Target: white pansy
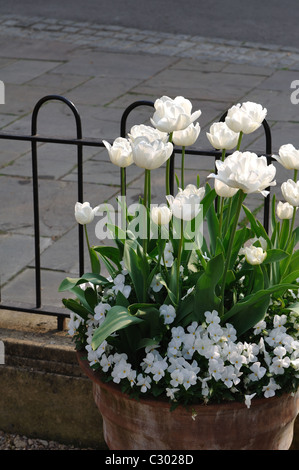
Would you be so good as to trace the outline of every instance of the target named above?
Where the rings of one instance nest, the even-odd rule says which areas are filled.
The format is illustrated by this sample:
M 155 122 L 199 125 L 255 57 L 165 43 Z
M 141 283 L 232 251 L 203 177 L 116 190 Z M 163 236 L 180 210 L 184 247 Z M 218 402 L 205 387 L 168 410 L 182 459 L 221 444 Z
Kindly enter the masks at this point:
M 153 279 L 150 286 L 154 292 L 158 292 L 163 288 L 163 284 L 161 283 L 161 279 L 159 275 L 155 275 L 153 278 Z
M 159 310 L 160 311 L 160 315 L 163 317 L 164 321 L 165 324 L 169 324 L 173 322 L 175 318 L 176 314 L 176 312 L 173 306 L 171 305 L 162 305 Z
M 218 179 L 229 186 L 233 188 L 241 189 L 243 192 L 248 194 L 257 192 L 261 192 L 265 197 L 269 192 L 264 189 L 277 184 L 273 180 L 276 174 L 276 170 L 273 164 L 268 165 L 266 157 L 263 156 L 259 157 L 253 152 L 242 152 L 236 151 L 223 161 L 216 160 L 217 174 L 210 174 L 208 178 L 214 178 Z
M 250 395 L 245 395 L 245 405 L 248 407 L 246 408 L 250 408 L 252 399 L 253 399 L 256 394 L 257 393 L 254 393 Z
M 125 168 L 129 166 L 133 163 L 133 159 L 132 150 L 130 143 L 127 139 L 122 137 L 117 137 L 114 141 L 112 145 L 108 142 L 104 140 L 103 143 L 108 151 L 109 157 L 112 163 L 117 166 Z
M 216 122 L 211 125 L 208 133 L 206 133 L 208 139 L 212 146 L 216 149 L 220 150 L 224 149 L 226 150 L 230 150 L 236 147 L 238 142 L 239 137 L 239 133 L 234 132 L 229 128 L 225 122 Z
M 286 145 L 282 145 L 279 149 L 279 154 L 277 155 L 273 155 L 273 159 L 274 157 L 284 168 L 298 170 L 299 168 L 299 150 L 295 148 L 292 144 L 284 144 Z
M 248 101 L 242 104 L 238 104 L 231 107 L 228 111 L 225 121 L 230 129 L 237 133 L 242 132 L 246 134 L 252 133 L 260 127 L 267 114 L 267 109 L 262 107 L 262 105 Z
M 174 100 L 167 96 L 163 96 L 154 102 L 155 111 L 151 121 L 152 125 L 162 132 L 170 133 L 174 131 L 182 130 L 198 119 L 201 114 L 200 110 L 196 111 L 192 114 L 192 105 L 190 101 L 181 96 L 177 96 Z

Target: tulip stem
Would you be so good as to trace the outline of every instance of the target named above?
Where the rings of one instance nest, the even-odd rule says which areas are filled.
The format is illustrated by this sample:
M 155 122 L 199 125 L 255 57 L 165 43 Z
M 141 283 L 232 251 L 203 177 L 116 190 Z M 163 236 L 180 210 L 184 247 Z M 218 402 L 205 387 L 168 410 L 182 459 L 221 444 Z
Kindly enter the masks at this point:
M 182 146 L 182 152 L 181 169 L 181 187 L 184 191 L 184 172 L 185 156 L 185 146 Z
M 240 130 L 239 137 L 236 150 L 239 151 L 240 149 L 241 141 L 243 136 L 243 132 L 241 131 Z
M 243 194 L 242 190 L 239 190 L 239 196 L 234 221 L 232 228 L 232 230 L 230 236 L 228 248 L 227 250 L 223 276 L 222 278 L 221 295 L 220 315 L 221 317 L 224 313 L 224 305 L 225 289 L 227 273 L 230 265 L 231 258 L 234 239 L 241 210 L 243 201 Z
M 121 196 L 125 196 L 126 194 L 126 172 L 124 167 L 122 167 L 121 170 Z
M 293 207 L 293 214 L 290 229 L 288 238 L 286 246 L 286 249 L 288 245 L 291 240 L 294 226 L 296 214 L 296 207 Z M 297 180 L 298 169 L 297 171 L 295 168 L 294 173 L 294 182 L 298 181 Z
M 166 195 L 170 195 L 170 163 L 171 157 L 167 159 L 166 166 Z M 169 135 L 169 137 L 168 141 L 171 143 L 172 142 L 172 138 L 173 134 L 172 131 Z
M 146 256 L 147 251 L 148 235 L 148 204 L 149 190 L 150 174 L 150 170 L 145 169 L 144 188 L 144 198 L 143 202 L 145 211 L 145 219 L 144 224 L 145 222 L 143 233 L 143 247 L 144 255 Z
M 177 262 L 177 303 L 179 303 L 180 291 L 179 287 L 180 271 L 181 257 L 182 253 L 183 241 L 184 223 L 184 221 L 185 220 L 181 219 L 180 238 L 178 249 Z

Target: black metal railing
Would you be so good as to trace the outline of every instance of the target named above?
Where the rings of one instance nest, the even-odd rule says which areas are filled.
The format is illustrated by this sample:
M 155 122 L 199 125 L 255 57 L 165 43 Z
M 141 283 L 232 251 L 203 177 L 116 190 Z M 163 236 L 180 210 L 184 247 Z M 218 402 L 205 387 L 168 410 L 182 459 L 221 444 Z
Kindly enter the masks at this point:
M 32 166 L 33 206 L 34 223 L 35 283 L 35 304 L 29 306 L 15 302 L 0 303 L 0 309 L 10 310 L 36 314 L 42 314 L 57 317 L 57 326 L 58 330 L 63 330 L 65 319 L 69 317 L 69 314 L 54 307 L 49 309 L 42 307 L 41 288 L 41 269 L 39 203 L 38 168 L 37 143 L 53 143 L 61 145 L 72 145 L 77 147 L 77 189 L 78 193 L 77 200 L 83 203 L 83 147 L 105 147 L 101 139 L 83 139 L 81 118 L 76 106 L 68 99 L 59 95 L 47 95 L 39 100 L 36 104 L 33 110 L 31 120 L 31 135 L 20 135 L 16 133 L 0 133 L 0 139 L 6 140 L 31 142 Z M 61 138 L 38 135 L 37 130 L 38 115 L 41 107 L 49 101 L 58 101 L 64 103 L 72 112 L 75 120 L 76 128 L 76 138 Z M 150 101 L 141 100 L 133 103 L 125 109 L 121 117 L 120 124 L 120 136 L 125 137 L 127 133 L 127 119 L 131 112 L 136 108 L 142 106 L 154 107 L 154 103 Z M 83 226 L 78 223 L 78 241 L 79 275 L 83 275 L 84 271 L 84 239 Z M 263 123 L 265 138 L 265 155 L 269 162 L 272 161 L 271 152 L 272 154 L 271 132 L 268 124 L 265 119 Z M 186 149 L 186 154 L 201 156 L 209 156 L 214 158 L 215 160 L 221 158 L 221 152 L 216 150 L 209 151 L 205 150 Z M 181 153 L 180 149 L 175 148 L 170 162 L 170 191 L 173 195 L 174 187 L 174 177 L 175 155 Z M 264 227 L 268 231 L 269 227 L 270 195 L 265 198 L 264 205 Z M 220 120 L 225 120 L 226 113 L 224 113 Z

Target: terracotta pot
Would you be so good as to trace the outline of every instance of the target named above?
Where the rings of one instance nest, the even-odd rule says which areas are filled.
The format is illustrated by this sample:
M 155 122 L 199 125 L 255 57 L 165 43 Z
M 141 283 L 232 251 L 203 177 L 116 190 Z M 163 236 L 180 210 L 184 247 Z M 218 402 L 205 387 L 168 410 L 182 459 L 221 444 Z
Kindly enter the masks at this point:
M 236 403 L 228 403 L 217 405 L 197 405 L 188 410 L 181 406 L 170 412 L 168 401 L 149 399 L 141 399 L 137 401 L 122 393 L 117 385 L 113 383 L 103 383 L 100 378 L 100 374 L 93 372 L 86 361 L 82 360 L 79 353 L 77 358 L 85 374 L 92 379 L 95 402 L 102 414 L 104 435 L 105 440 L 110 450 L 286 450 L 290 448 L 293 437 L 294 422 L 298 413 L 299 403 L 299 391 L 294 397 L 289 394 L 278 397 L 253 400 L 249 410 L 244 404 Z

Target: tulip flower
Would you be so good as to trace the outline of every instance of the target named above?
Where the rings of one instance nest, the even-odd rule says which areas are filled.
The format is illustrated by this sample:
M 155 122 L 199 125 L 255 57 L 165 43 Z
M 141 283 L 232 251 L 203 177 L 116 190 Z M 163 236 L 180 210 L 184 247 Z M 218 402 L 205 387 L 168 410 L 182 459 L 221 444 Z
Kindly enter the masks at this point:
M 276 185 L 276 183 L 273 179 L 276 173 L 276 170 L 273 164 L 267 165 L 267 160 L 265 156 L 258 157 L 255 153 L 249 152 L 243 152 L 235 151 L 234 153 L 227 157 L 225 161 L 216 160 L 216 167 L 218 171 L 218 175 L 212 174 L 208 176 L 218 179 L 229 186 L 233 188 L 241 189 L 245 193 L 249 194 L 251 193 L 260 192 L 263 196 L 267 196 L 268 192 L 265 188 Z
M 109 156 L 112 163 L 117 166 L 124 168 L 130 166 L 133 162 L 132 149 L 130 143 L 126 138 L 119 137 L 114 140 L 113 145 L 106 141 L 102 141 L 108 151 Z
M 280 219 L 284 220 L 285 219 L 291 219 L 293 216 L 294 211 L 294 207 L 287 202 L 283 203 L 282 201 L 279 201 L 277 205 L 277 210 L 276 208 L 277 215 Z
M 196 141 L 200 133 L 200 128 L 199 123 L 194 124 L 192 122 L 188 127 L 182 130 L 178 131 L 174 131 L 173 134 L 172 141 L 175 145 L 184 147 L 193 145 Z
M 171 133 L 175 131 L 183 130 L 196 120 L 201 114 L 200 110 L 191 113 L 192 109 L 192 105 L 190 101 L 180 96 L 172 99 L 167 96 L 163 96 L 155 101 L 154 106 L 156 111 L 151 119 L 152 125 L 162 132 Z
M 212 124 L 210 128 L 209 133 L 206 133 L 208 139 L 212 146 L 216 149 L 223 149 L 230 150 L 237 146 L 238 141 L 239 137 L 239 133 L 234 132 L 229 128 L 225 122 L 217 122 Z
M 172 214 L 171 210 L 166 206 L 153 206 L 151 210 L 151 217 L 154 223 L 158 225 L 167 225 L 170 221 Z
M 217 195 L 221 197 L 229 198 L 233 196 L 237 193 L 238 189 L 236 188 L 229 187 L 229 186 L 218 179 L 215 179 L 214 184 L 214 188 Z
M 284 168 L 289 169 L 299 170 L 299 150 L 298 150 L 291 144 L 285 144 L 287 145 L 282 145 L 279 150 L 279 155 L 273 155 L 273 159 L 274 157 Z
M 267 114 L 267 109 L 258 104 L 251 102 L 245 102 L 245 103 L 232 106 L 228 111 L 225 121 L 230 129 L 237 133 L 241 132 L 245 134 L 248 134 L 253 132 L 260 127 Z
M 169 204 L 171 209 L 174 216 L 182 220 L 186 221 L 190 221 L 197 216 L 200 210 L 200 203 L 205 194 L 205 188 L 196 188 L 196 186 L 189 184 L 183 191 L 180 187 L 178 193 L 175 198 L 171 195 L 167 195 L 166 198 Z
M 265 252 L 262 247 L 259 247 L 252 245 L 248 247 L 244 247 L 244 248 L 240 250 L 240 254 L 246 255 L 245 256 L 245 258 L 247 262 L 251 265 L 258 265 L 262 263 L 266 258 L 267 254 L 266 250 Z
M 132 144 L 133 160 L 137 166 L 148 170 L 152 170 L 158 168 L 169 159 L 172 153 L 173 149 L 173 145 L 169 142 L 165 143 L 161 140 L 150 141 L 148 137 L 143 136 L 136 138 Z
M 286 201 L 293 206 L 298 207 L 299 205 L 299 180 L 296 182 L 288 178 L 287 182 L 282 183 L 281 188 L 282 193 Z
M 166 143 L 168 140 L 168 134 L 164 132 L 162 132 L 157 129 L 146 125 L 143 124 L 139 125 L 135 125 L 131 128 L 130 133 L 128 133 L 129 140 L 133 143 L 136 138 L 143 136 L 147 137 L 151 142 L 155 140 L 161 140 Z
M 88 224 L 93 221 L 96 210 L 97 212 L 97 207 L 93 209 L 92 208 L 89 202 L 85 202 L 83 203 L 77 202 L 75 205 L 75 216 L 76 220 L 79 224 L 84 225 Z

